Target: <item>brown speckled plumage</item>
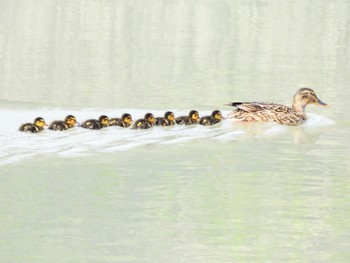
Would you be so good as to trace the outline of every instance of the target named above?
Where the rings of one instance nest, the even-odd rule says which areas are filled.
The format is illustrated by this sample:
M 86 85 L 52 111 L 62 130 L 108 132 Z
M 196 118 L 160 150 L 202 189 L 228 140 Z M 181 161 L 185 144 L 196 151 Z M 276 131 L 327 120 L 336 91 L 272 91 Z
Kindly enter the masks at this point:
M 309 88 L 302 88 L 297 91 L 294 97 L 292 104 L 292 107 L 274 103 L 252 102 L 234 102 L 226 104 L 238 108 L 228 114 L 227 118 L 250 122 L 254 121 L 263 122 L 273 121 L 283 125 L 295 126 L 300 124 L 304 122 L 307 118 L 305 108 L 309 104 L 314 104 L 323 106 L 327 106 L 327 104 L 323 102 L 318 98 L 313 90 Z

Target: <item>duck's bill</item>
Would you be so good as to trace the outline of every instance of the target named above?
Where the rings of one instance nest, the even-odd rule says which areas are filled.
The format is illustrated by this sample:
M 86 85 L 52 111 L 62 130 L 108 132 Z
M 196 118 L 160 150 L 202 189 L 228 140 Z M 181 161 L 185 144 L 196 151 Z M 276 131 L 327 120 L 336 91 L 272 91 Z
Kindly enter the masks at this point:
M 318 105 L 325 107 L 329 107 L 329 105 L 320 100 L 319 100 L 315 103 Z

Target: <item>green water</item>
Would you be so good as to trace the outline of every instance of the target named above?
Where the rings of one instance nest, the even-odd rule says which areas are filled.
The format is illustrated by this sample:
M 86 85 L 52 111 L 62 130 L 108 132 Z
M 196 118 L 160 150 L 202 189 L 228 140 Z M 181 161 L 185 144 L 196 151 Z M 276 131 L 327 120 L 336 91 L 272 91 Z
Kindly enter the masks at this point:
M 2 1 L 0 40 L 0 113 L 0 262 L 237 262 L 348 262 L 350 257 L 350 193 L 349 141 L 350 119 L 347 104 L 349 100 L 350 44 L 350 4 L 346 1 L 105 1 Z M 329 104 L 331 108 L 307 107 L 309 120 L 300 127 L 285 127 L 272 123 L 241 124 L 227 120 L 214 127 L 191 127 L 155 128 L 144 132 L 112 127 L 97 131 L 88 131 L 78 128 L 63 133 L 46 130 L 39 134 L 23 134 L 17 131 L 20 124 L 42 115 L 49 123 L 72 112 L 79 121 L 105 114 L 113 118 L 129 111 L 135 119 L 150 111 L 159 115 L 170 109 L 178 116 L 196 108 L 202 116 L 217 108 L 226 115 L 231 109 L 223 104 L 229 101 L 270 101 L 289 105 L 296 90 L 304 85 L 313 88 L 321 100 Z

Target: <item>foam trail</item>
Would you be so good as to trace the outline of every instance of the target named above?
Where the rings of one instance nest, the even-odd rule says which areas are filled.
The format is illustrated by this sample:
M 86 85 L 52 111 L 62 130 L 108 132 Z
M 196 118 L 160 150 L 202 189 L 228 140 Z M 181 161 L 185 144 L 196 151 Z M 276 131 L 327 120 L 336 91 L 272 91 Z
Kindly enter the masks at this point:
M 63 119 L 66 115 L 71 114 L 75 115 L 80 122 L 90 118 L 98 118 L 101 114 L 105 114 L 111 117 L 120 117 L 122 113 L 129 112 L 135 120 L 144 116 L 145 112 L 152 112 L 156 116 L 162 116 L 164 111 L 158 111 L 134 109 L 105 109 L 101 110 L 87 109 L 78 111 L 74 110 L 69 111 L 60 109 L 46 109 L 26 111 L 24 110 L 8 110 L 4 109 L 0 117 L 0 123 L 7 123 L 7 126 L 1 128 L 0 133 L 0 141 L 1 145 L 0 154 L 0 165 L 16 162 L 42 155 L 51 155 L 65 158 L 69 158 L 90 155 L 97 152 L 106 153 L 111 153 L 121 151 L 126 151 L 147 145 L 181 145 L 196 140 L 215 140 L 232 141 L 244 138 L 249 138 L 252 133 L 254 137 L 260 137 L 264 135 L 273 136 L 278 136 L 278 134 L 289 132 L 289 127 L 281 126 L 274 123 L 246 125 L 226 120 L 219 124 L 214 126 L 202 126 L 198 125 L 190 126 L 186 126 L 178 125 L 170 127 L 157 127 L 147 130 L 135 130 L 118 127 L 110 127 L 99 130 L 88 130 L 78 127 L 63 132 L 46 130 L 36 134 L 24 133 L 17 131 L 20 124 L 33 121 L 35 117 L 42 116 L 49 123 L 57 119 Z M 333 121 L 318 115 L 310 114 L 308 121 L 301 126 L 305 129 L 311 129 L 316 127 L 333 125 Z M 188 111 L 179 111 L 173 110 L 176 116 L 187 115 Z M 202 116 L 210 113 L 210 111 L 201 111 Z

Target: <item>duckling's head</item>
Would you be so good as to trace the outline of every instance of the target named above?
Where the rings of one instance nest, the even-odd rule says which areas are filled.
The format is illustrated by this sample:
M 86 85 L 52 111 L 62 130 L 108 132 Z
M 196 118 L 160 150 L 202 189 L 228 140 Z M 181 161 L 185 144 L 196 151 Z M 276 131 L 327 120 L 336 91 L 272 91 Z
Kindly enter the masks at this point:
M 154 115 L 151 113 L 147 113 L 144 117 L 144 119 L 150 123 L 152 123 L 152 125 L 155 121 Z
M 200 119 L 198 111 L 194 110 L 193 110 L 189 112 L 189 117 L 194 120 L 198 121 Z
M 175 117 L 173 112 L 169 111 L 167 111 L 164 116 L 165 119 L 171 121 L 175 121 Z
M 132 116 L 130 114 L 126 113 L 124 114 L 123 114 L 121 118 L 123 122 L 128 123 L 130 124 L 132 121 Z
M 305 107 L 309 104 L 315 104 L 321 106 L 328 106 L 327 104 L 323 102 L 318 98 L 316 94 L 312 89 L 308 88 L 302 88 L 298 90 L 294 97 L 293 102 L 293 109 L 298 111 L 303 111 Z
M 71 115 L 67 115 L 65 118 L 65 123 L 71 127 L 74 127 L 77 122 L 75 116 Z
M 105 126 L 109 126 L 109 118 L 105 115 L 101 115 L 99 118 L 99 122 L 103 125 Z
M 216 111 L 213 111 L 211 116 L 215 119 L 219 121 L 223 120 L 222 119 L 222 113 L 218 110 L 214 110 Z
M 49 126 L 45 123 L 45 122 L 44 118 L 40 117 L 39 117 L 34 120 L 34 124 L 39 127 Z

